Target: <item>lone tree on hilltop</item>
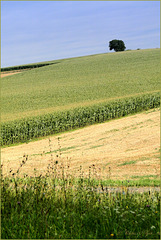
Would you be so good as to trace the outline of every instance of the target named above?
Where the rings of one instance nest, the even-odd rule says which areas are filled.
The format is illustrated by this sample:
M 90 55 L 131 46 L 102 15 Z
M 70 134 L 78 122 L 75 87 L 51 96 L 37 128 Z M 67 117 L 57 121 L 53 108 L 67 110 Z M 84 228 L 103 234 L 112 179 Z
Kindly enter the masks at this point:
M 113 50 L 117 52 L 120 51 L 124 51 L 126 48 L 124 42 L 121 40 L 117 40 L 115 39 L 109 42 L 109 46 L 110 50 L 111 50 L 115 49 Z

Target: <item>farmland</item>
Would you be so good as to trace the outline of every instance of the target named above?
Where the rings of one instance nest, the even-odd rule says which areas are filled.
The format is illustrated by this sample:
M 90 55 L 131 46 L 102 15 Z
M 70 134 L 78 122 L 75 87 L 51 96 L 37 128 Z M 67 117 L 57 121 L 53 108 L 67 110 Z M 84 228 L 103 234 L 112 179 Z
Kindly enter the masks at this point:
M 70 59 L 66 59 L 55 61 L 55 64 L 38 68 L 2 78 L 1 83 L 2 92 L 1 119 L 2 122 L 10 121 L 26 117 L 30 117 L 40 115 L 47 113 L 52 113 L 71 109 L 84 106 L 90 106 L 96 104 L 107 102 L 112 99 L 116 99 L 126 97 L 135 96 L 139 94 L 148 93 L 159 91 L 160 87 L 160 69 L 159 65 L 160 53 L 160 49 L 132 51 L 127 51 L 120 53 L 111 53 L 94 55 Z
M 151 109 L 146 112 L 100 124 L 57 136 L 39 141 L 8 148 L 2 149 L 2 199 L 1 230 L 3 239 L 16 239 L 20 238 L 25 239 L 94 239 L 160 239 L 160 195 L 158 191 L 154 186 L 159 186 L 159 109 L 155 110 Z M 134 191 L 131 192 L 130 186 L 134 186 Z M 142 186 L 141 190 L 138 186 Z
M 1 145 L 9 145 L 14 143 L 27 141 L 31 139 L 56 133 L 96 123 L 123 116 L 150 108 L 158 107 L 160 105 L 159 84 L 159 49 L 151 50 L 131 51 L 115 54 L 116 53 L 95 55 L 71 59 L 61 60 L 50 65 L 2 78 L 2 125 L 1 129 L 2 133 Z
M 1 171 L 1 235 L 2 239 L 155 239 L 160 239 L 160 195 L 159 190 L 160 178 L 160 139 L 159 135 L 160 117 L 160 73 L 160 49 L 146 49 L 148 50 L 130 51 L 93 55 L 84 57 L 65 59 L 43 63 L 39 63 L 42 67 L 36 68 L 37 64 L 33 64 L 33 69 L 27 70 L 29 65 L 8 68 L 8 73 L 10 70 L 23 71 L 2 78 L 2 112 L 1 135 L 2 154 Z M 42 66 L 48 63 L 52 65 Z
M 2 180 L 2 238 L 7 239 L 16 239 L 20 238 L 27 239 L 107 239 L 160 239 L 160 199 L 159 188 L 155 187 L 160 185 L 159 174 L 159 109 L 152 109 L 145 112 L 93 126 L 89 126 L 82 129 L 41 140 L 7 148 L 2 149 L 2 170 L 3 175 Z
M 11 168 L 15 172 L 19 163 L 24 160 L 24 154 L 28 156 L 28 161 L 23 167 L 20 172 L 21 178 L 25 173 L 31 176 L 34 176 L 34 169 L 37 169 L 37 174 L 41 174 L 45 173 L 48 165 L 51 161 L 51 159 L 58 162 L 57 167 L 63 163 L 65 166 L 65 171 L 67 171 L 67 166 L 70 166 L 70 173 L 74 176 L 79 176 L 79 169 L 82 165 L 82 170 L 87 177 L 90 165 L 94 164 L 97 171 L 97 175 L 101 175 L 101 178 L 115 180 L 134 180 L 134 182 L 143 182 L 147 184 L 159 186 L 160 167 L 159 160 L 160 138 L 159 134 L 160 122 L 160 114 L 159 109 L 151 109 L 151 110 L 122 118 L 109 121 L 101 124 L 97 124 L 72 131 L 55 135 L 34 141 L 29 142 L 7 148 L 2 148 L 1 154 L 3 167 L 3 172 L 5 176 Z

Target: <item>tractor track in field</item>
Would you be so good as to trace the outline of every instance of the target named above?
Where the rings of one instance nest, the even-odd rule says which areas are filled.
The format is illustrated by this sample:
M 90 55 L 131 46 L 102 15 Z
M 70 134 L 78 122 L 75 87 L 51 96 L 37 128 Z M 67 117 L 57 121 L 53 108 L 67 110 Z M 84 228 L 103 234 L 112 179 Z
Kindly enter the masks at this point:
M 32 70 L 30 69 L 25 69 L 21 70 L 15 70 L 11 71 L 1 72 L 1 78 L 9 76 L 20 73 L 25 71 Z
M 151 194 L 157 191 L 158 192 L 160 192 L 160 187 L 104 187 L 103 191 L 100 187 L 99 189 L 98 187 L 97 192 L 101 193 L 105 192 L 112 193 L 118 192 L 127 193 L 142 193 L 149 192 L 147 193 Z
M 102 177 L 106 178 L 127 180 L 130 179 L 136 179 L 140 177 L 155 178 L 159 178 L 160 174 L 160 109 L 153 109 L 148 111 L 103 123 L 97 124 L 73 131 L 60 134 L 56 136 L 51 136 L 40 140 L 6 148 L 2 148 L 1 153 L 1 162 L 3 165 L 3 172 L 6 176 L 9 172 L 11 168 L 15 172 L 24 158 L 24 157 L 28 155 L 26 164 L 22 168 L 20 172 L 32 175 L 34 174 L 34 168 L 37 169 L 37 173 L 42 174 L 46 172 L 48 165 L 53 163 L 58 162 L 57 167 L 61 169 L 63 165 L 66 175 L 73 174 L 78 177 L 80 173 L 88 177 L 89 173 L 98 179 Z

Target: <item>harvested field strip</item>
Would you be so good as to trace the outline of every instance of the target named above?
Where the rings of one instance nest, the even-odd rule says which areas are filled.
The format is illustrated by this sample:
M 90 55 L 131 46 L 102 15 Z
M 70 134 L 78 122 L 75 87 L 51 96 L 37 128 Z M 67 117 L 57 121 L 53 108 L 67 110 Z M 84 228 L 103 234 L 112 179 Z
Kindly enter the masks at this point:
M 59 134 L 58 136 L 52 136 L 40 140 L 6 148 L 2 148 L 1 153 L 4 175 L 12 169 L 16 171 L 18 164 L 24 159 L 23 155 L 28 155 L 28 161 L 21 171 L 22 176 L 25 173 L 29 175 L 34 175 L 34 168 L 42 174 L 46 171 L 47 167 L 51 162 L 52 158 L 54 162 L 58 160 L 58 165 L 65 164 L 65 171 L 69 172 L 68 166 L 70 166 L 70 174 L 79 175 L 79 166 L 81 165 L 85 175 L 89 173 L 89 167 L 94 164 L 97 172 L 96 177 L 109 178 L 113 180 L 121 179 L 120 183 L 116 183 L 121 185 L 122 181 L 128 180 L 133 179 L 138 184 L 140 178 L 143 185 L 152 184 L 159 186 L 160 182 L 159 178 L 160 174 L 160 109 L 152 109 L 145 112 L 123 118 L 117 119 L 104 123 L 98 124 L 73 131 Z M 141 121 L 143 125 L 143 128 L 136 127 L 136 129 L 133 129 L 129 126 L 140 126 Z M 135 161 L 134 164 L 119 165 L 130 162 Z M 92 146 L 96 146 L 98 145 L 103 145 L 97 148 L 91 148 Z M 118 129 L 118 131 L 113 131 L 114 129 Z M 49 138 L 50 140 L 50 147 L 49 144 Z

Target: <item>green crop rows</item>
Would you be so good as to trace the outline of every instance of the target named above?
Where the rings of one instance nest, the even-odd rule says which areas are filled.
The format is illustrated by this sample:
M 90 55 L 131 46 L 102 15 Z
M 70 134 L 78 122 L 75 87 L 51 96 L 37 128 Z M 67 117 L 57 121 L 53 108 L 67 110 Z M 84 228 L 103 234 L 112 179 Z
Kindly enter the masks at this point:
M 1 121 L 6 122 L 20 119 L 30 117 L 69 110 L 76 108 L 90 106 L 95 104 L 106 103 L 110 100 L 115 99 L 134 96 L 149 93 L 155 92 L 160 90 L 160 49 L 146 49 L 148 50 L 117 52 L 119 53 L 110 53 L 94 55 L 48 62 L 42 64 L 51 63 L 53 64 L 39 68 L 35 68 L 29 71 L 23 71 L 20 73 L 5 77 L 1 79 Z
M 26 118 L 9 122 L 1 123 L 1 145 L 8 145 L 19 142 L 25 142 L 31 139 L 61 132 L 96 123 L 100 123 L 108 120 L 124 116 L 130 114 L 160 106 L 160 94 L 161 93 L 157 92 L 152 94 L 146 94 L 141 96 L 122 99 L 110 102 L 100 104 L 89 107 L 75 108 L 77 109 L 61 112 L 51 114 L 47 114 L 35 117 Z
M 36 63 L 38 64 L 32 64 L 24 65 L 9 67 L 1 68 L 1 72 L 11 71 L 18 70 L 29 69 L 33 68 L 37 68 L 53 64 L 54 63 L 42 63 L 44 64 L 40 63 L 41 64 Z

